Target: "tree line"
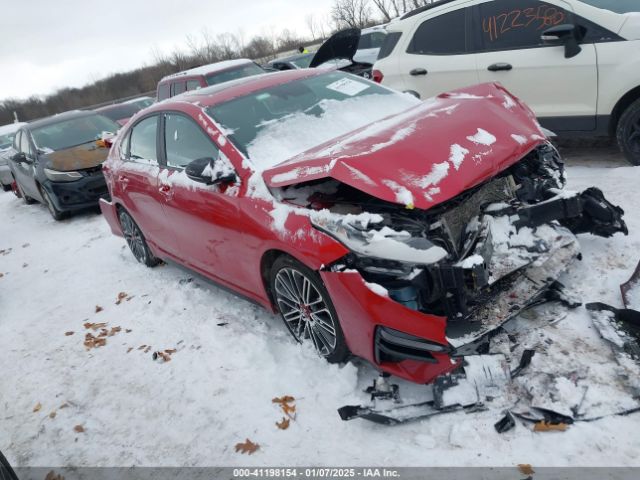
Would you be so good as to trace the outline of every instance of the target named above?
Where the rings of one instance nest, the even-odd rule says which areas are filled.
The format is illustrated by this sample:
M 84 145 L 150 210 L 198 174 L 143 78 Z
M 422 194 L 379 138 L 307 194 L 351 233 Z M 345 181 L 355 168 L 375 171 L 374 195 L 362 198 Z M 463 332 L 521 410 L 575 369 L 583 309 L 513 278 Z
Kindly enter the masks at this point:
M 114 74 L 79 88 L 64 88 L 45 96 L 32 96 L 26 99 L 7 99 L 0 102 L 0 125 L 13 122 L 15 113 L 20 121 L 29 121 L 69 110 L 84 108 L 146 93 L 154 94 L 158 82 L 163 76 L 201 65 L 237 58 L 249 58 L 262 62 L 268 61 L 283 53 L 294 50 L 301 46 L 318 44 L 337 31 L 348 27 L 364 28 L 381 23 L 386 23 L 408 11 L 430 3 L 435 0 L 334 0 L 330 13 L 322 18 L 309 14 L 305 19 L 307 35 L 301 36 L 287 29 L 255 36 L 247 41 L 241 33 L 225 33 L 215 35 L 205 29 L 197 35 L 187 34 L 184 47 L 165 54 L 157 50 L 151 51 L 152 63 L 131 71 Z

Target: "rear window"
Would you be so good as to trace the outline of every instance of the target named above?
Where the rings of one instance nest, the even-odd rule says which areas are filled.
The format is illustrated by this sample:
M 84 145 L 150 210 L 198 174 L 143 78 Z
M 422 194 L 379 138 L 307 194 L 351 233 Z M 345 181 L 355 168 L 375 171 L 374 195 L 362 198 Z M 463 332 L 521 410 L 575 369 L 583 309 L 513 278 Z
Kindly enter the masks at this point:
M 403 33 L 399 32 L 391 32 L 387 34 L 378 54 L 378 59 L 382 59 L 388 57 L 392 53 L 401 37 Z
M 55 151 L 69 148 L 87 143 L 92 142 L 100 138 L 103 132 L 117 132 L 120 127 L 110 119 L 101 115 L 96 114 L 62 121 L 37 128 L 32 131 L 33 138 L 38 148 L 47 148 Z
M 249 63 L 240 67 L 213 73 L 207 76 L 206 77 L 206 81 L 209 86 L 218 84 L 242 78 L 261 74 L 266 72 L 261 67 L 254 63 Z
M 640 2 L 637 0 L 580 0 L 584 3 L 594 6 L 598 8 L 609 10 L 613 12 L 620 13 L 640 12 Z
M 0 136 L 0 150 L 2 150 L 8 148 L 12 146 L 14 137 L 15 137 L 16 133 L 15 132 L 13 133 Z
M 134 103 L 124 104 L 114 106 L 97 111 L 102 115 L 103 115 L 112 120 L 116 121 L 130 118 L 136 113 L 141 110 L 142 107 Z
M 386 33 L 381 31 L 374 32 L 368 33 L 361 35 L 358 46 L 358 50 L 379 48 L 381 47 L 386 37 Z

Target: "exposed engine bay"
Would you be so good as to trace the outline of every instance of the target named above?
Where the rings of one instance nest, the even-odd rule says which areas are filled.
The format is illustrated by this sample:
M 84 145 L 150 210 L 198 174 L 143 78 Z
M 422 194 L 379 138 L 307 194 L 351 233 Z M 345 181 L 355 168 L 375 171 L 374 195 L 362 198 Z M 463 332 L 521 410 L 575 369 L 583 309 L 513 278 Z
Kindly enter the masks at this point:
M 580 253 L 575 234 L 588 233 L 608 237 L 617 232 L 627 233 L 622 210 L 608 202 L 596 187 L 580 193 L 565 192 L 564 166 L 554 145 L 546 143 L 537 147 L 519 162 L 488 181 L 426 211 L 404 207 L 377 199 L 332 179 L 283 188 L 275 192 L 281 200 L 314 210 L 311 216 L 314 226 L 347 246 L 352 253 L 327 267 L 333 271 L 357 270 L 367 283 L 380 286 L 390 298 L 410 309 L 447 318 L 447 337 L 455 355 L 464 355 L 480 351 L 488 333 L 525 308 L 551 298 L 571 302 L 556 279 Z M 430 354 L 409 341 L 401 333 L 382 328 L 378 333 L 376 356 L 381 361 L 399 361 L 404 358 L 428 360 Z

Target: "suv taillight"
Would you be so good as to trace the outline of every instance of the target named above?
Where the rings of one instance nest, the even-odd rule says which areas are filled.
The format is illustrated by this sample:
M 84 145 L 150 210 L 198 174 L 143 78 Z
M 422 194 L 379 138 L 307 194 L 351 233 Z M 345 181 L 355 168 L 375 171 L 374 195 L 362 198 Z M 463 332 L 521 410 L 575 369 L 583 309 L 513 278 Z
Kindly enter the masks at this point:
M 378 83 L 382 83 L 382 81 L 384 77 L 383 73 L 379 70 L 375 69 L 372 72 L 372 78 L 374 82 Z

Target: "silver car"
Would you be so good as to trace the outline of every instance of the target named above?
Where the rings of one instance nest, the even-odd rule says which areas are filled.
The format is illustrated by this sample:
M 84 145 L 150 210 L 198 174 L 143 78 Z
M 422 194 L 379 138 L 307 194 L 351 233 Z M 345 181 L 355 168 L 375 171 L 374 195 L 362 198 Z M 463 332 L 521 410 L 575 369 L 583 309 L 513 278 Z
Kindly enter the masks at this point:
M 8 165 L 8 160 L 15 152 L 13 149 L 13 143 L 14 137 L 18 130 L 25 124 L 23 123 L 16 123 L 7 125 L 0 126 L 0 185 L 4 191 L 10 190 L 13 182 L 13 177 Z

